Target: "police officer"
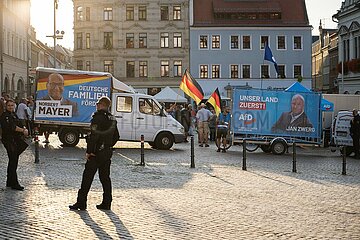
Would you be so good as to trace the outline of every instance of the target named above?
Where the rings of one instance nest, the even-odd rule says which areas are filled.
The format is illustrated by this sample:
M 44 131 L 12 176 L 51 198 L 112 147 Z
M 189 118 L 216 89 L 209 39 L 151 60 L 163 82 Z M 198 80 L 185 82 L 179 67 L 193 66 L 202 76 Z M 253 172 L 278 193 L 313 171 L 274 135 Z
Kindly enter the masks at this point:
M 109 109 L 111 102 L 108 97 L 101 97 L 96 104 L 97 111 L 93 114 L 90 127 L 91 128 L 91 132 L 87 140 L 86 160 L 87 160 L 83 174 L 81 186 L 80 190 L 78 191 L 77 202 L 69 207 L 72 210 L 85 210 L 86 208 L 87 196 L 91 186 L 95 174 L 99 169 L 99 176 L 103 189 L 103 199 L 102 203 L 96 206 L 98 209 L 109 210 L 111 206 L 112 198 L 112 192 L 110 176 L 110 168 L 112 153 L 112 148 L 115 143 L 119 139 L 119 135 L 116 124 L 116 120 L 109 111 Z
M 360 117 L 358 113 L 358 110 L 354 109 L 353 112 L 353 118 L 350 123 L 350 134 L 353 140 L 353 146 L 355 154 L 355 158 L 360 159 L 359 145 L 360 131 Z
M 7 151 L 8 157 L 9 159 L 7 171 L 7 178 L 6 187 L 10 187 L 15 190 L 24 190 L 24 187 L 20 185 L 18 179 L 17 175 L 17 171 L 19 156 L 26 148 L 29 145 L 20 137 L 23 135 L 26 137 L 29 133 L 25 127 L 20 124 L 20 121 L 15 113 L 15 102 L 12 98 L 6 101 L 5 112 L 0 116 L 0 121 L 2 128 L 2 141 Z

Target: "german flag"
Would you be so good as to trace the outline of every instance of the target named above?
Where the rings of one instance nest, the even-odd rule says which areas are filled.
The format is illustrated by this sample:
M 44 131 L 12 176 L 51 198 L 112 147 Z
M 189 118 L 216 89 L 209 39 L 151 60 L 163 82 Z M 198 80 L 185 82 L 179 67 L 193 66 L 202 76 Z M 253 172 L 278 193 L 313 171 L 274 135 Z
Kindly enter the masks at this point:
M 210 97 L 207 102 L 211 104 L 213 106 L 217 116 L 220 114 L 221 110 L 221 99 L 220 94 L 218 89 L 217 87 L 215 91 L 214 91 Z
M 200 103 L 204 96 L 204 95 L 203 91 L 201 87 L 191 75 L 187 68 L 182 78 L 181 84 L 180 85 L 180 89 L 191 98 L 198 104 Z

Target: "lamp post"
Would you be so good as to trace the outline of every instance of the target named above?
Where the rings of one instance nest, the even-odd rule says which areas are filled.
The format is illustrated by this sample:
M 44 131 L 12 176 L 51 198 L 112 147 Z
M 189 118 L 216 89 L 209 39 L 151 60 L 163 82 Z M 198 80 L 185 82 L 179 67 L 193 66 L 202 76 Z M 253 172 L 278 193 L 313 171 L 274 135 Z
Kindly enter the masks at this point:
M 56 68 L 56 39 L 63 39 L 63 35 L 66 33 L 63 31 L 56 30 L 56 11 L 58 8 L 58 1 L 60 0 L 54 0 L 54 24 L 53 35 L 49 35 L 45 37 L 51 37 L 53 38 L 54 46 L 54 54 L 53 52 L 54 58 L 54 68 Z

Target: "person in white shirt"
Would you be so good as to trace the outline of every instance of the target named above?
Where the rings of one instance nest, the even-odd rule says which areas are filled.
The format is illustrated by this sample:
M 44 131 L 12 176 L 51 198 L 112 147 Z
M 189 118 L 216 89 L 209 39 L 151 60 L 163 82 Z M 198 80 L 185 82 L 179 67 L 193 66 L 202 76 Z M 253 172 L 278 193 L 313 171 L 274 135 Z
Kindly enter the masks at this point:
M 23 126 L 27 126 L 27 122 L 29 118 L 29 109 L 27 105 L 27 100 L 26 98 L 22 98 L 20 101 L 19 105 L 17 107 L 16 115 L 17 115 L 22 125 Z
M 212 115 L 213 115 L 209 110 L 204 107 L 206 107 L 205 103 L 201 103 L 200 107 L 201 107 L 199 111 L 197 112 L 196 116 L 198 124 L 198 128 L 199 138 L 200 141 L 198 146 L 203 147 L 205 143 L 205 147 L 209 147 L 208 143 L 209 127 L 209 120 Z

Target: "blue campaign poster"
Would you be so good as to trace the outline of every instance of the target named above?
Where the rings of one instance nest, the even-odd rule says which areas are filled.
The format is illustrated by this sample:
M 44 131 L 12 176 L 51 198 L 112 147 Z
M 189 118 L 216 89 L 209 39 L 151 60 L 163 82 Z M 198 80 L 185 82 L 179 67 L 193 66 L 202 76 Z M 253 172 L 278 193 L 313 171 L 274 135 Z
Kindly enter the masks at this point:
M 312 137 L 316 138 L 320 136 L 321 132 L 320 115 L 320 105 L 321 95 L 316 93 L 308 92 L 305 93 L 287 92 L 282 91 L 246 90 L 235 89 L 233 103 L 233 125 L 234 133 L 246 134 L 269 135 L 297 137 Z

